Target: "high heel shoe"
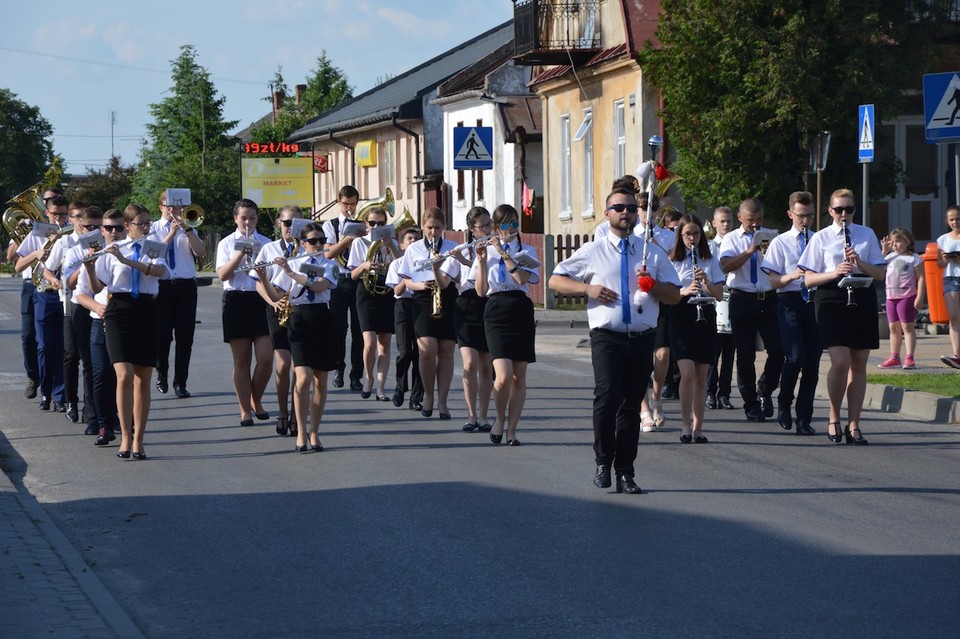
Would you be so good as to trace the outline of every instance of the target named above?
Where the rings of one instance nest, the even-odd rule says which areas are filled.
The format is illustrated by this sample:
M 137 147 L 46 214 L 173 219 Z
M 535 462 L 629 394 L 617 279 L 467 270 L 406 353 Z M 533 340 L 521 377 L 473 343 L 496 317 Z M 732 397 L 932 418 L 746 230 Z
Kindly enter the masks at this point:
M 276 424 L 276 431 L 278 435 L 282 436 L 286 436 L 289 430 L 289 421 L 287 417 L 278 417 Z
M 366 399 L 370 398 L 372 394 L 372 391 L 369 391 L 363 390 L 360 392 L 361 398 Z
M 306 453 L 309 449 L 307 445 L 299 446 L 301 445 L 296 445 L 295 448 L 295 452 L 302 453 Z
M 844 435 L 846 444 L 863 445 L 867 445 L 869 441 L 863 438 L 860 428 L 855 428 L 851 429 L 848 423 L 844 430 Z M 856 435 L 852 434 L 856 432 Z
M 840 423 L 839 422 L 835 423 L 828 423 L 828 432 L 827 436 L 830 441 L 834 443 L 842 443 L 844 435 L 840 431 Z M 829 431 L 830 427 L 835 427 L 836 433 L 832 435 Z
M 144 451 L 140 451 L 142 452 L 133 452 L 132 455 L 133 459 L 140 460 L 146 460 L 147 456 Z
M 490 440 L 493 444 L 498 445 L 502 443 L 503 437 L 503 433 L 495 435 L 491 432 L 489 436 Z
M 115 453 L 117 457 L 123 459 L 129 459 L 131 456 L 131 451 L 123 451 L 119 450 Z

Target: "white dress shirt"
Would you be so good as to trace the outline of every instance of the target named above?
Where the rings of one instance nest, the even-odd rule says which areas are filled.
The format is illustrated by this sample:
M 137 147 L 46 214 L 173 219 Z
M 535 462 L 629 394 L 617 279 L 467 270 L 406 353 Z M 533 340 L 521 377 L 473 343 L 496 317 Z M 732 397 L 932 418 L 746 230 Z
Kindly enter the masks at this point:
M 342 230 L 345 223 L 349 220 L 342 213 L 334 219 L 338 220 L 336 227 L 333 219 L 327 221 L 322 225 L 323 234 L 326 239 L 326 243 L 330 245 L 338 243 L 342 237 Z M 338 267 L 343 275 L 349 277 L 349 269 L 345 266 L 341 268 L 338 262 Z M 349 254 L 349 250 L 343 254 L 346 259 Z
M 67 255 L 71 253 L 72 249 L 78 245 L 78 234 L 75 232 L 58 238 L 51 250 L 45 263 L 44 267 L 54 273 L 61 271 L 60 278 L 63 285 L 58 292 L 59 297 L 66 311 L 67 301 L 72 293 L 65 285 L 65 279 L 69 276 L 68 267 Z
M 765 273 L 773 273 L 781 276 L 789 274 L 796 270 L 801 254 L 801 232 L 792 226 L 788 231 L 780 234 L 772 240 L 761 264 L 761 270 Z M 778 289 L 778 293 L 801 292 L 802 288 L 802 277 Z M 814 233 L 807 229 L 804 246 L 809 243 Z
M 288 243 L 281 238 L 272 242 L 266 243 L 253 260 L 257 263 L 269 262 L 272 264 L 266 267 L 267 279 L 272 282 L 277 273 L 283 271 L 280 267 L 272 263 L 277 257 L 291 257 L 293 249 L 296 245 L 296 242 Z M 252 279 L 259 280 L 259 276 L 256 271 L 251 269 L 248 274 Z
M 557 265 L 553 273 L 589 284 L 599 284 L 629 298 L 630 322 L 625 325 L 622 315 L 621 299 L 604 305 L 588 296 L 587 303 L 588 318 L 590 329 L 599 328 L 626 333 L 638 333 L 656 327 L 659 313 L 659 302 L 654 295 L 645 295 L 639 310 L 632 297 L 639 287 L 636 272 L 642 261 L 644 242 L 636 236 L 628 237 L 627 291 L 621 291 L 621 261 L 620 238 L 613 234 L 608 234 L 600 239 L 586 243 L 571 256 Z M 680 280 L 666 253 L 658 246 L 652 243 L 648 250 L 647 270 L 655 281 L 680 287 Z
M 728 273 L 726 283 L 731 288 L 750 293 L 771 291 L 772 287 L 767 276 L 761 270 L 761 265 L 765 255 L 758 251 L 739 268 Z M 744 253 L 753 245 L 754 233 L 746 231 L 742 225 L 735 230 L 725 235 L 721 243 L 719 258 L 734 257 Z M 756 282 L 751 281 L 751 262 L 756 259 Z M 760 230 L 771 231 L 764 227 Z
M 538 270 L 525 267 L 519 269 L 531 274 L 526 284 L 519 284 L 510 272 L 510 268 L 505 265 L 503 277 L 500 276 L 500 266 L 502 259 L 498 251 L 492 245 L 485 248 L 487 255 L 486 267 L 487 271 L 488 297 L 496 293 L 519 290 L 525 293 L 529 292 L 529 285 L 538 283 L 541 279 Z M 515 239 L 503 245 L 508 255 L 515 255 L 525 250 L 535 257 L 536 253 L 534 248 L 528 245 L 524 245 Z M 480 262 L 477 258 L 466 276 L 471 288 L 475 288 Z
M 194 279 L 196 274 L 195 258 L 186 233 L 196 233 L 192 230 L 186 231 L 178 229 L 171 242 L 168 246 L 168 251 L 165 256 L 171 273 L 170 279 Z M 166 220 L 162 218 L 151 224 L 150 232 L 158 237 L 160 241 L 164 241 L 169 233 L 173 224 L 172 220 Z M 174 255 L 175 269 L 169 266 L 171 251 Z
M 725 281 L 725 277 L 720 266 L 718 258 L 714 254 L 708 259 L 701 259 L 698 253 L 698 267 L 704 272 L 707 279 L 711 284 L 721 284 Z M 688 286 L 693 282 L 694 276 L 693 264 L 688 248 L 686 260 L 678 261 L 670 261 L 677 273 L 680 281 L 680 287 L 684 288 Z M 710 296 L 710 292 L 701 288 L 701 295 Z
M 841 224 L 835 223 L 813 235 L 809 244 L 799 259 L 798 266 L 805 271 L 824 273 L 833 271 L 844 260 L 845 242 Z M 872 229 L 856 224 L 846 226 L 850 234 L 851 246 L 865 263 L 885 267 L 885 260 L 875 233 Z M 855 266 L 850 274 L 857 275 L 864 275 L 863 271 Z
M 217 249 L 217 256 L 215 266 L 218 269 L 227 263 L 233 258 L 235 250 L 234 246 L 237 240 L 245 239 L 245 235 L 238 230 L 220 240 Z M 256 280 L 247 273 L 238 269 L 230 279 L 222 282 L 223 291 L 256 291 Z M 251 241 L 260 242 L 260 250 L 255 247 L 254 255 L 258 254 L 262 247 L 270 243 L 270 239 L 254 231 Z
M 668 253 L 672 250 L 676 242 L 676 234 L 674 230 L 668 229 L 658 226 L 653 226 L 653 237 L 654 243 Z M 594 239 L 600 239 L 610 235 L 610 225 L 609 220 L 605 220 L 598 225 L 594 232 Z M 646 229 L 646 225 L 638 223 L 633 230 L 634 235 L 641 238 L 645 238 Z
M 323 266 L 325 270 L 322 278 L 330 282 L 331 286 L 319 293 L 314 293 L 314 299 L 310 301 L 306 288 L 294 280 L 278 267 L 278 273 L 272 278 L 271 283 L 278 288 L 284 291 L 288 291 L 290 294 L 288 303 L 292 306 L 299 306 L 309 304 L 325 304 L 330 302 L 330 291 L 337 286 L 340 271 L 338 263 L 323 257 L 322 249 L 310 258 L 301 259 L 289 266 L 296 272 L 302 263 L 311 263 Z
M 417 265 L 432 256 L 427 246 L 425 238 L 415 242 L 408 247 L 401 264 L 398 268 L 400 277 L 417 282 L 429 282 L 435 279 L 433 268 L 429 267 L 421 270 L 417 270 Z M 447 257 L 440 265 L 440 270 L 455 280 L 460 278 L 460 264 L 454 257 Z M 443 239 L 437 251 L 439 255 L 451 250 L 457 245 L 454 241 Z
M 111 254 L 105 254 L 97 259 L 95 266 L 96 276 L 111 293 L 130 293 L 132 289 L 132 276 L 134 268 L 121 263 L 118 258 Z M 144 295 L 156 296 L 159 291 L 159 280 L 157 276 L 151 275 L 139 271 L 139 294 Z M 162 266 L 167 269 L 165 257 L 151 258 L 145 254 L 141 254 L 138 260 L 141 263 Z M 140 246 L 142 242 L 138 241 L 119 248 L 120 253 L 125 257 L 132 260 L 135 247 Z M 163 279 L 170 277 L 168 269 Z M 159 241 L 153 236 L 149 236 L 149 239 Z
M 351 245 L 347 262 L 347 269 L 351 271 L 367 260 L 367 255 L 372 244 L 372 239 L 368 236 L 356 238 Z M 399 254 L 399 247 L 395 241 L 394 240 L 393 244 Z
M 385 284 L 391 288 L 395 288 L 403 279 L 400 275 L 401 264 L 405 256 L 401 256 L 401 257 L 391 262 L 387 272 Z M 403 294 L 399 297 L 394 294 L 395 299 L 413 298 L 413 291 L 406 287 L 405 287 Z

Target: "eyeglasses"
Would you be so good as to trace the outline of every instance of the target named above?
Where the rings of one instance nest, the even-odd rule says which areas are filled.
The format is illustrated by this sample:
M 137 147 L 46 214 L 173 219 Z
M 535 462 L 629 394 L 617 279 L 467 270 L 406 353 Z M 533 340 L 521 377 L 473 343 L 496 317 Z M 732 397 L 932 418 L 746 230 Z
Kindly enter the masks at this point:
M 142 228 L 151 226 L 149 221 L 146 222 L 130 222 L 131 225 L 136 226 Z
M 316 246 L 316 245 L 324 242 L 326 238 L 320 237 L 313 237 L 309 238 L 303 238 L 303 242 L 311 245 L 312 246 Z
M 499 229 L 504 231 L 517 229 L 519 226 L 519 222 L 515 220 L 515 221 L 501 223 L 499 226 Z
M 627 212 L 633 214 L 637 213 L 639 208 L 637 204 L 626 204 L 618 203 L 607 207 L 607 211 L 612 210 L 618 213 Z
M 381 227 L 385 225 L 387 223 L 384 221 L 376 221 L 366 220 L 366 224 L 369 226 L 374 227 Z
M 841 207 L 831 207 L 833 212 L 839 215 L 846 214 L 852 214 L 856 211 L 856 207 L 852 205 Z
M 122 224 L 120 225 L 113 225 L 103 224 L 101 228 L 108 232 L 120 232 L 125 230 L 125 228 Z

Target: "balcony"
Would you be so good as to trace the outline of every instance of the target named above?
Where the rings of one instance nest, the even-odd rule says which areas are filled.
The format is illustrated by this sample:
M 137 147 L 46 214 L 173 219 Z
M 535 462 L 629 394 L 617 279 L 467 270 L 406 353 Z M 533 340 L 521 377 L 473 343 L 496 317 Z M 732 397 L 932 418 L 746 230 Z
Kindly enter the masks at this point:
M 514 0 L 515 52 L 516 64 L 535 65 L 546 65 L 583 64 L 601 50 L 600 0 L 563 1 L 553 0 Z

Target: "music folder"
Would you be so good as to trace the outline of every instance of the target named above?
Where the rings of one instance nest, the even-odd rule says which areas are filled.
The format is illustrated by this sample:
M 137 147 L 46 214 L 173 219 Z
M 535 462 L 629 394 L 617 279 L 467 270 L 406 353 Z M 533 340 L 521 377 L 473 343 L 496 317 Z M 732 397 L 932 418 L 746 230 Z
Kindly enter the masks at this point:
M 838 282 L 838 288 L 859 288 L 871 286 L 874 280 L 872 277 L 860 275 L 847 275 Z

